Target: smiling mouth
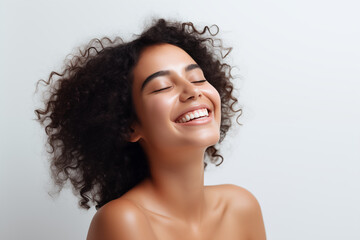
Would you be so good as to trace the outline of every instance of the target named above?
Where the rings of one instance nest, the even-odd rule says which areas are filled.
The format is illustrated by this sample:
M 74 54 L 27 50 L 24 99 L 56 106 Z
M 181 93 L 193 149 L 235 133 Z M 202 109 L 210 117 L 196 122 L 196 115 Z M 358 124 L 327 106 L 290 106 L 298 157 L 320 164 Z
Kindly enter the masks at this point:
M 203 108 L 188 112 L 179 117 L 175 122 L 178 123 L 184 123 L 189 122 L 196 119 L 208 117 L 209 116 L 209 112 L 207 108 Z

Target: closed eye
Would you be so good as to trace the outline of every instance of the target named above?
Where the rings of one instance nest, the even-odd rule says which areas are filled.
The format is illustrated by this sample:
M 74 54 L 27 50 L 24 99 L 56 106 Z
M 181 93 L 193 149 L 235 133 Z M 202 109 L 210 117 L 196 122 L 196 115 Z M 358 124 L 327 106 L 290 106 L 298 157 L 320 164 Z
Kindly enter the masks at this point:
M 163 88 L 153 91 L 152 93 L 160 92 L 161 91 L 171 88 L 171 86 Z
M 193 81 L 192 83 L 202 83 L 208 81 L 206 80 L 201 80 L 197 81 Z
M 153 93 L 161 92 L 162 91 L 170 88 L 173 86 L 168 86 L 170 87 L 166 87 L 164 88 L 158 89 L 152 92 Z M 196 81 L 191 82 L 193 83 L 202 83 L 208 81 L 206 80 L 200 80 Z

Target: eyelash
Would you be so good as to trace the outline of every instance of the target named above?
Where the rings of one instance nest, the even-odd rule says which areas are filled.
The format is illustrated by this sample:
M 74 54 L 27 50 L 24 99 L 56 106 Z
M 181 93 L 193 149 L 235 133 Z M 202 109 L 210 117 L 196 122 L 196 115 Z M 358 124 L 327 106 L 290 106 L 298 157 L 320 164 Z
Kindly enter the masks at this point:
M 163 91 L 161 90 L 165 90 L 171 88 L 171 87 L 172 86 L 163 88 L 153 91 L 153 93 Z
M 201 80 L 197 81 L 193 81 L 192 83 L 202 83 L 208 81 L 206 80 Z
M 170 88 L 171 88 L 171 86 L 163 88 L 153 91 L 153 93 L 159 92 Z M 197 81 L 193 81 L 192 83 L 202 83 L 208 81 L 206 80 L 201 80 Z

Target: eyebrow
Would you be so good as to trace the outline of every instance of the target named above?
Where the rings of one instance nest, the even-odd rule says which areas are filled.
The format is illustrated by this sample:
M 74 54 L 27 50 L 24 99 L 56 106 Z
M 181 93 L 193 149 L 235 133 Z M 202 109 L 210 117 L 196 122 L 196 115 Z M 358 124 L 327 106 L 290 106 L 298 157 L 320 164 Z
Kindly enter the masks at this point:
M 147 77 L 143 83 L 142 82 L 141 90 L 143 90 L 146 85 L 147 84 L 153 79 L 160 76 L 165 76 L 170 74 L 170 71 L 168 70 L 163 70 L 154 73 Z M 190 70 L 196 69 L 201 67 L 197 64 L 191 64 L 185 67 L 185 72 L 192 71 Z

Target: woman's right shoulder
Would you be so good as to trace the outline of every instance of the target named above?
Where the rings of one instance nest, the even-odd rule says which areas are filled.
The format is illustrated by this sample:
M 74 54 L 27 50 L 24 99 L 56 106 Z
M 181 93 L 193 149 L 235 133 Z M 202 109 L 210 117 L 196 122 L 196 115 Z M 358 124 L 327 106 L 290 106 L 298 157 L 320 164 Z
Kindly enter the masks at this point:
M 87 240 L 112 240 L 125 239 L 140 240 L 144 239 L 155 240 L 155 236 L 145 214 L 142 211 L 134 202 L 129 199 L 121 197 L 106 204 L 100 208 L 94 216 L 90 225 L 87 237 Z

